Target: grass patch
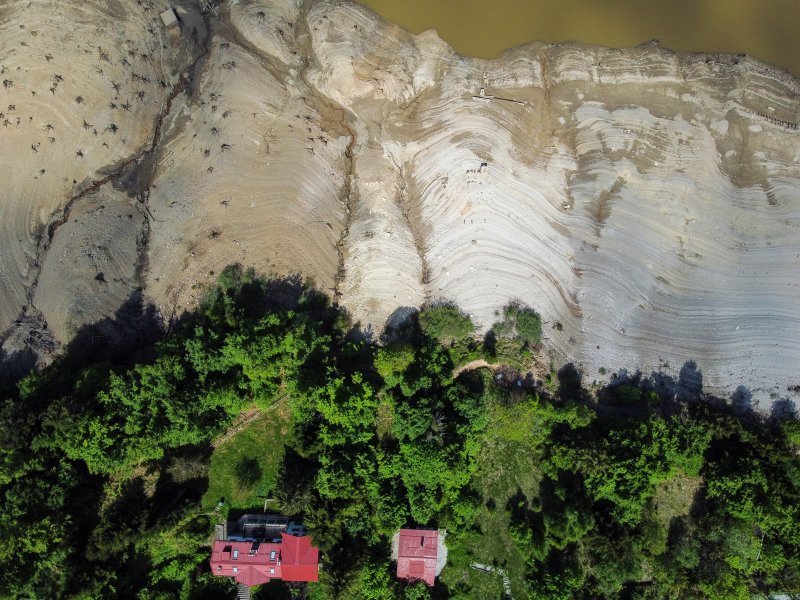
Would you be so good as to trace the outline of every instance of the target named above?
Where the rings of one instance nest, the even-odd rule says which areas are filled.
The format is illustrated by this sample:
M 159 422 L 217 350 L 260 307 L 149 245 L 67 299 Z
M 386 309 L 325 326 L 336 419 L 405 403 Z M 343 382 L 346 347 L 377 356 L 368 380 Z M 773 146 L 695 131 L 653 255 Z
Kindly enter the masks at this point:
M 475 570 L 468 565 L 474 562 L 505 569 L 509 578 L 513 597 L 518 598 L 528 597 L 524 577 L 527 567 L 510 534 L 510 502 L 521 494 L 529 498 L 538 498 L 541 475 L 538 464 L 541 452 L 541 440 L 537 440 L 537 415 L 534 407 L 529 400 L 514 401 L 507 394 L 493 393 L 486 399 L 488 417 L 487 430 L 482 439 L 474 483 L 483 503 L 477 513 L 473 530 L 464 533 L 454 532 L 448 539 L 448 565 L 442 573 L 442 580 L 451 590 L 462 591 L 470 597 L 481 598 L 500 598 L 504 596 L 501 575 Z
M 496 341 L 495 351 L 496 355 L 495 362 L 504 364 L 518 371 L 523 372 L 533 370 L 533 352 L 528 348 L 522 345 L 519 340 L 512 338 L 501 338 Z
M 212 508 L 223 498 L 226 508 L 236 508 L 247 509 L 262 503 L 261 496 L 270 494 L 274 488 L 286 445 L 292 430 L 291 423 L 291 413 L 286 402 L 283 402 L 257 418 L 240 431 L 217 447 L 212 455 L 209 470 L 209 484 L 202 501 L 203 507 Z
M 489 573 L 473 569 L 469 565 L 474 562 L 485 564 L 484 556 L 488 555 L 481 546 L 485 543 L 487 536 L 482 533 L 468 533 L 460 536 L 448 536 L 448 563 L 441 573 L 441 580 L 456 597 L 464 597 L 494 599 L 503 597 L 503 587 L 501 577 L 494 573 Z M 526 597 L 521 593 L 520 598 Z
M 690 477 L 680 473 L 658 485 L 653 500 L 653 505 L 655 509 L 657 519 L 663 527 L 668 528 L 672 519 L 688 515 L 696 494 L 702 483 L 702 476 Z
M 384 398 L 377 407 L 375 422 L 377 433 L 381 440 L 393 437 L 392 429 L 394 420 L 394 404 L 389 400 Z
M 538 495 L 539 483 L 542 476 L 539 467 L 541 456 L 541 446 L 544 441 L 541 437 L 539 417 L 536 411 L 536 401 L 523 397 L 515 401 L 511 399 L 512 394 L 501 395 L 497 394 L 489 400 L 487 408 L 488 418 L 486 432 L 481 443 L 481 451 L 478 458 L 478 466 L 475 479 L 478 489 L 487 500 L 492 500 L 499 506 L 504 506 L 508 499 L 520 492 L 529 497 Z
M 482 345 L 477 340 L 470 338 L 464 338 L 452 342 L 448 347 L 448 352 L 454 366 L 459 366 L 475 360 L 483 358 L 492 363 L 493 358 L 486 353 Z

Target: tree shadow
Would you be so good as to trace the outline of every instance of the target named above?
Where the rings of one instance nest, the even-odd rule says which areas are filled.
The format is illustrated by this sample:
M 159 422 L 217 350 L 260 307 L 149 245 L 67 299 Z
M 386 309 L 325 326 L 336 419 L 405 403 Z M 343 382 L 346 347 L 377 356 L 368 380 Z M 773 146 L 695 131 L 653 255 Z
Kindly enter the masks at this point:
M 125 551 L 130 542 L 131 533 L 140 531 L 147 517 L 145 507 L 147 500 L 147 493 L 145 489 L 145 481 L 143 477 L 135 477 L 123 483 L 112 502 L 104 510 L 99 511 L 97 525 L 92 531 L 86 550 L 86 557 L 91 561 L 97 561 L 104 562 Z
M 63 359 L 65 363 L 76 366 L 102 362 L 126 364 L 139 357 L 139 352 L 152 347 L 156 341 L 162 337 L 165 331 L 161 318 L 155 306 L 145 301 L 143 292 L 138 289 L 132 292 L 112 317 L 99 320 L 81 327 L 66 347 Z
M 381 344 L 386 345 L 403 341 L 408 341 L 418 335 L 418 329 L 417 316 L 419 312 L 417 308 L 403 306 L 395 309 L 387 319 L 380 340 Z
M 367 324 L 365 328 L 360 322 L 356 322 L 348 331 L 346 335 L 346 339 L 359 342 L 373 343 L 375 333 L 371 324 Z
M 654 392 L 658 397 L 658 403 L 650 407 L 658 414 L 667 417 L 678 414 L 692 404 L 703 403 L 723 412 L 732 411 L 739 418 L 745 420 L 763 420 L 765 415 L 759 411 L 758 403 L 754 401 L 752 393 L 747 386 L 741 385 L 727 398 L 705 392 L 703 388 L 703 374 L 694 360 L 687 360 L 681 368 L 677 376 L 660 371 L 652 371 L 647 377 L 639 370 L 632 372 L 622 369 L 612 375 L 609 384 L 601 390 L 600 403 L 615 404 L 615 390 L 622 386 L 633 386 L 645 392 Z M 774 403 L 771 411 L 782 411 L 781 406 L 792 404 L 787 400 L 788 404 L 782 404 L 776 409 Z
M 284 510 L 292 514 L 302 514 L 308 511 L 312 499 L 311 495 L 314 485 L 316 470 L 314 463 L 299 454 L 295 449 L 287 447 L 284 454 L 284 458 L 279 471 L 275 488 L 275 495 Z
M 255 600 L 292 600 L 301 597 L 302 592 L 300 587 L 291 589 L 287 583 L 279 580 L 273 580 L 268 583 L 261 585 L 257 591 L 251 596 Z
M 169 452 L 171 453 L 152 467 L 158 470 L 158 477 L 153 491 L 149 498 L 146 506 L 147 518 L 145 523 L 148 528 L 154 528 L 170 518 L 170 515 L 181 513 L 186 506 L 197 504 L 208 489 L 208 471 L 212 450 L 205 444 L 185 446 Z
M 82 325 L 70 340 L 64 344 L 63 351 L 49 330 L 45 320 L 37 311 L 30 311 L 12 325 L 0 348 L 0 387 L 11 387 L 33 370 L 43 368 L 54 362 L 56 369 L 69 369 L 78 370 L 93 363 L 126 364 L 140 357 L 140 351 L 152 348 L 154 344 L 166 332 L 155 305 L 146 302 L 141 288 L 132 291 L 112 316 Z
M 522 524 L 530 524 L 541 509 L 540 499 L 536 498 L 533 507 L 527 497 L 518 487 L 516 493 L 509 498 L 505 507 L 506 512 L 509 514 L 510 522 L 517 525 Z
M 722 415 L 728 415 L 752 431 L 763 430 L 772 430 L 784 420 L 797 418 L 797 405 L 787 397 L 775 400 L 765 409 L 759 406 L 748 386 L 741 385 L 728 397 L 703 391 L 703 374 L 693 360 L 687 360 L 676 376 L 662 371 L 653 371 L 647 376 L 638 370 L 632 372 L 622 369 L 612 375 L 608 384 L 596 392 L 596 403 L 584 396 L 582 401 L 591 407 L 595 412 L 622 419 L 645 419 L 655 415 L 665 418 L 701 410 L 705 407 Z
M 680 370 L 677 386 L 678 395 L 683 398 L 689 401 L 698 400 L 702 396 L 703 390 L 703 376 L 701 371 L 694 360 L 687 360 Z
M 12 387 L 39 364 L 44 364 L 54 352 L 58 351 L 59 345 L 50 331 L 42 315 L 36 311 L 28 311 L 16 320 L 5 330 L 0 338 L 0 390 Z
M 243 456 L 234 464 L 234 473 L 238 483 L 243 487 L 248 488 L 252 488 L 261 479 L 263 472 L 259 462 L 255 457 Z
M 438 576 L 435 580 L 433 588 L 430 589 L 430 596 L 432 600 L 448 600 L 451 596 L 450 590 L 448 585 L 441 580 Z
M 770 416 L 774 421 L 779 422 L 798 418 L 798 408 L 796 403 L 788 398 L 783 398 L 774 402 L 771 407 Z
M 14 385 L 35 367 L 38 361 L 37 353 L 29 349 L 21 350 L 15 349 L 9 352 L 0 346 L 0 394 L 4 393 L 6 389 L 13 388 Z
M 753 403 L 752 394 L 746 386 L 740 385 L 731 396 L 730 400 L 733 411 L 739 415 L 744 415 L 753 412 Z
M 496 357 L 497 343 L 497 336 L 494 330 L 490 329 L 485 335 L 483 341 L 483 347 L 486 354 L 492 357 Z
M 582 387 L 582 375 L 574 363 L 571 362 L 564 365 L 558 370 L 557 375 L 559 383 L 558 398 L 562 401 L 567 401 L 569 400 L 578 401 L 584 398 L 584 391 Z
M 664 372 L 658 371 L 651 372 L 650 376 L 646 377 L 638 370 L 633 374 L 628 374 L 625 370 L 621 370 L 614 382 L 624 383 L 641 384 L 645 389 L 656 392 L 663 399 L 670 398 L 679 403 L 686 403 L 699 400 L 706 396 L 703 392 L 703 376 L 701 371 L 694 360 L 687 360 L 681 368 L 677 378 Z

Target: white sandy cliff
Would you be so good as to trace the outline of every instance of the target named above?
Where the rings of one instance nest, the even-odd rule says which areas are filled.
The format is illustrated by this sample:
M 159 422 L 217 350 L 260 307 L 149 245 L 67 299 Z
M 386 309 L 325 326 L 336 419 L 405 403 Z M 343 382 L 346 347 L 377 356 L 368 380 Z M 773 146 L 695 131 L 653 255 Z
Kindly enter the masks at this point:
M 431 31 L 414 37 L 351 2 L 224 1 L 215 14 L 179 9 L 180 27 L 163 29 L 160 3 L 82 3 L 80 7 L 40 1 L 7 3 L 0 8 L 0 66 L 8 85 L 0 89 L 0 175 L 6 183 L 0 195 L 0 324 L 7 356 L 21 349 L 20 328 L 44 328 L 65 344 L 79 327 L 110 316 L 138 289 L 168 318 L 194 306 L 215 274 L 232 261 L 273 273 L 307 275 L 376 335 L 395 311 L 444 298 L 455 301 L 485 330 L 508 300 L 519 299 L 543 314 L 547 350 L 557 363 L 574 361 L 591 381 L 601 368 L 677 372 L 687 360 L 697 361 L 706 388 L 726 395 L 745 385 L 764 406 L 775 398 L 794 397 L 800 342 L 800 81 L 748 57 L 674 54 L 655 45 L 619 50 L 577 45 L 530 44 L 490 61 L 459 57 Z

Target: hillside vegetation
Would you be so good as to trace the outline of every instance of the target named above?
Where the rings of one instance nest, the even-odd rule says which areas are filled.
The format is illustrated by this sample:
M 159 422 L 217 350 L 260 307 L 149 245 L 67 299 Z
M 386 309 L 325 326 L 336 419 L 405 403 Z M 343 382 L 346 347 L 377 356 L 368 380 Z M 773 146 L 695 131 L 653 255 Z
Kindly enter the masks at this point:
M 320 582 L 306 587 L 268 586 L 255 597 L 332 598 L 501 598 L 504 590 L 500 576 L 469 568 L 473 561 L 506 570 L 514 598 L 746 598 L 770 592 L 800 592 L 800 425 L 795 418 L 779 421 L 735 413 L 712 397 L 684 404 L 649 379 L 636 377 L 588 394 L 574 368 L 549 373 L 543 385 L 483 369 L 452 373 L 460 364 L 480 357 L 493 364 L 529 361 L 542 335 L 537 313 L 519 302 L 509 307 L 487 344 L 475 341 L 469 318 L 452 305 L 430 306 L 393 333 L 393 340 L 379 347 L 360 339 L 344 314 L 299 279 L 266 279 L 234 267 L 227 268 L 198 311 L 181 319 L 161 340 L 118 361 L 81 364 L 68 355 L 43 371 L 32 373 L 4 393 L 0 451 L 0 596 L 12 598 L 232 598 L 233 583 L 210 575 L 207 563 L 214 524 L 249 509 L 260 510 L 267 494 L 274 501 L 270 509 L 303 519 L 324 555 Z M 399 526 L 447 528 L 450 559 L 434 589 L 396 581 L 389 557 L 390 536 Z

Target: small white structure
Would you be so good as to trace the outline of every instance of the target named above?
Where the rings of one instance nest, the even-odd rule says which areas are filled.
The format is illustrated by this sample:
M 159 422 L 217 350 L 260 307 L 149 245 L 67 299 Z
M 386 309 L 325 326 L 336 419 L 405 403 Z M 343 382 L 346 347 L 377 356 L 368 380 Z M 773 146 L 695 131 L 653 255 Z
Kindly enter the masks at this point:
M 177 26 L 179 22 L 176 14 L 173 8 L 169 8 L 160 14 L 164 27 L 169 28 Z
M 483 72 L 483 84 L 480 88 L 479 95 L 473 95 L 472 99 L 476 101 L 490 102 L 492 100 L 499 100 L 509 102 L 520 105 L 525 106 L 526 102 L 521 101 L 508 98 L 499 97 L 492 95 L 486 95 L 486 89 L 488 86 L 488 72 Z

